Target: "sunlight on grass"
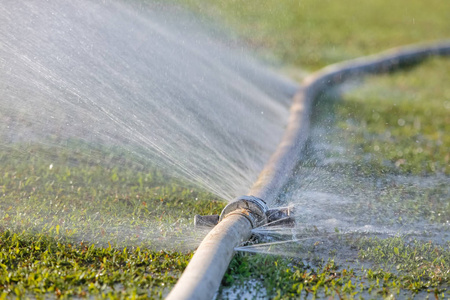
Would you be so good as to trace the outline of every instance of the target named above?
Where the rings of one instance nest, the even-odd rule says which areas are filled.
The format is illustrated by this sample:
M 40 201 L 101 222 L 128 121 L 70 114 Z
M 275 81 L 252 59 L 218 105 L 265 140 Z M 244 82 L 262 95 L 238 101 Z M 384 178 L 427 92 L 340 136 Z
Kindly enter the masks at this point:
M 40 144 L 0 145 L 0 297 L 101 297 L 160 298 L 171 288 L 187 264 L 198 237 L 192 229 L 191 221 L 195 214 L 218 213 L 225 204 L 210 194 L 167 176 L 152 166 L 116 149 L 79 145 L 79 141 L 68 141 L 75 147 L 53 148 Z M 299 68 L 310 71 L 329 64 L 406 44 L 450 37 L 449 2 L 440 0 L 377 1 L 257 0 L 172 0 L 199 14 L 205 25 L 215 22 L 230 30 L 232 35 L 266 59 L 287 68 Z M 346 133 L 346 142 L 361 151 L 357 163 L 363 175 L 385 174 L 425 176 L 450 174 L 450 96 L 449 79 L 450 61 L 443 59 L 432 59 L 419 66 L 390 75 L 369 78 L 362 84 L 345 92 L 335 111 L 339 128 Z M 405 238 L 360 238 L 341 240 L 354 248 L 356 258 L 367 264 L 358 271 L 332 259 L 309 265 L 300 260 L 261 256 L 239 255 L 232 262 L 223 282 L 223 286 L 245 286 L 251 278 L 261 280 L 266 294 L 276 299 L 287 299 L 315 295 L 326 297 L 390 297 L 406 290 L 409 297 L 421 292 L 443 298 L 449 283 L 449 247 Z M 440 223 L 448 220 L 450 213 L 448 197 L 443 201 L 444 186 L 438 189 L 396 190 L 391 193 L 381 193 L 376 205 L 397 213 L 407 213 L 414 218 Z M 366 203 L 353 207 L 355 214 L 367 207 Z
M 312 70 L 329 64 L 356 57 L 371 54 L 400 45 L 446 38 L 450 38 L 450 24 L 448 17 L 450 3 L 438 0 L 424 1 L 419 0 L 405 1 L 390 1 L 386 0 L 368 1 L 342 1 L 290 0 L 284 1 L 270 0 L 266 1 L 246 0 L 223 1 L 217 0 L 180 0 L 180 2 L 212 19 L 221 21 L 231 28 L 252 47 L 275 56 L 282 63 Z
M 339 118 L 342 120 L 340 126 L 345 129 L 355 144 L 360 144 L 365 153 L 371 153 L 371 162 L 388 171 L 398 171 L 415 174 L 450 174 L 450 112 L 450 87 L 447 83 L 450 79 L 450 61 L 445 59 L 431 59 L 419 66 L 390 75 L 386 75 L 369 78 L 359 87 L 343 94 L 343 101 L 338 108 Z

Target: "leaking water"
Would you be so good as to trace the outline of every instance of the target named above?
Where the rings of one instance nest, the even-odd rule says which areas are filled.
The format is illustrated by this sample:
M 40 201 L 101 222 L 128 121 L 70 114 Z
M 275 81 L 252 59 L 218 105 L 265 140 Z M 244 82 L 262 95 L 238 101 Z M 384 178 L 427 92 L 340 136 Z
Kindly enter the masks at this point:
M 194 248 L 205 232 L 193 231 L 189 220 L 175 217 L 167 211 L 176 209 L 183 215 L 183 203 L 165 205 L 165 198 L 179 188 L 173 186 L 158 190 L 152 180 L 163 184 L 172 180 L 154 171 L 154 167 L 189 184 L 186 196 L 195 203 L 198 197 L 192 187 L 200 188 L 226 200 L 245 194 L 277 145 L 287 120 L 289 104 L 296 85 L 268 70 L 249 55 L 241 44 L 230 40 L 218 29 L 177 8 L 166 4 L 136 1 L 2 1 L 0 5 L 0 148 L 2 161 L 25 165 L 26 171 L 4 170 L 2 199 L 0 209 L 5 217 L 1 226 L 13 226 L 73 237 L 91 242 L 110 241 L 125 246 L 143 243 L 161 248 Z M 161 199 L 161 203 L 148 209 L 143 196 Z M 140 183 L 129 187 L 130 180 Z
M 418 274 L 408 264 L 421 267 L 427 276 L 440 272 L 439 266 L 435 268 L 440 257 L 428 257 L 427 253 L 448 250 L 450 239 L 450 226 L 447 209 L 450 198 L 450 178 L 444 174 L 421 176 L 417 175 L 365 172 L 366 164 L 370 166 L 371 157 L 357 144 L 352 143 L 346 130 L 338 125 L 336 109 L 340 105 L 345 105 L 340 93 L 347 85 L 336 90 L 329 91 L 315 106 L 310 136 L 302 159 L 278 200 L 280 205 L 291 205 L 295 207 L 294 212 L 296 223 L 293 227 L 268 224 L 253 230 L 253 241 L 235 248 L 239 253 L 255 253 L 288 257 L 292 263 L 284 275 L 295 278 L 294 283 L 302 284 L 302 279 L 291 274 L 295 272 L 304 272 L 312 276 L 327 273 L 329 266 L 337 266 L 337 272 L 351 271 L 354 275 L 349 282 L 357 286 L 369 287 L 357 292 L 360 297 L 369 299 L 381 297 L 379 290 L 389 287 L 389 280 L 371 277 L 370 272 L 385 272 L 404 278 Z M 275 295 L 277 291 L 272 287 L 271 278 L 267 281 L 257 273 L 252 278 L 269 290 L 254 288 L 255 284 L 238 283 L 229 287 L 221 287 L 225 298 L 229 291 L 237 291 L 244 294 L 247 289 L 253 289 L 252 299 L 265 299 L 267 294 Z M 391 287 L 392 297 L 407 298 L 411 297 L 426 298 L 430 290 L 423 290 L 415 294 L 405 290 L 394 292 Z M 306 299 L 334 297 L 313 288 L 301 294 Z M 430 250 L 403 262 L 399 257 L 418 252 L 425 247 Z M 403 252 L 397 248 L 405 247 Z
M 201 24 L 178 9 L 160 4 L 131 4 L 126 1 L 109 1 L 102 3 L 86 0 L 77 2 L 3 1 L 0 8 L 1 97 L 2 101 L 1 126 L 2 145 L 26 141 L 53 143 L 75 138 L 87 143 L 121 147 L 158 165 L 171 173 L 196 184 L 227 200 L 246 192 L 278 143 L 287 117 L 289 102 L 295 85 L 272 74 L 249 57 L 239 45 L 221 41 L 212 37 L 219 32 L 201 30 Z
M 450 193 L 449 177 L 443 174 L 425 176 L 386 174 L 382 176 L 369 175 L 361 171 L 361 164 L 370 157 L 364 158 L 363 150 L 350 144 L 343 129 L 336 125 L 336 115 L 333 111 L 337 105 L 341 105 L 338 90 L 333 90 L 323 97 L 316 106 L 309 141 L 305 150 L 304 157 L 297 167 L 293 176 L 278 200 L 282 204 L 294 205 L 296 225 L 292 228 L 284 226 L 265 226 L 252 230 L 258 239 L 258 243 L 242 246 L 235 249 L 242 252 L 260 253 L 289 256 L 304 260 L 306 265 L 325 261 L 332 258 L 343 264 L 352 263 L 358 260 L 358 252 L 351 242 L 363 237 L 404 237 L 410 240 L 430 241 L 438 245 L 446 245 L 450 240 L 450 220 L 442 220 L 440 212 L 432 211 L 433 201 L 439 201 L 447 204 Z
M 249 57 L 238 44 L 225 42 L 211 37 L 219 33 L 213 30 L 206 32 L 199 28 L 204 26 L 176 8 L 158 4 L 131 4 L 126 1 L 112 1 L 105 3 L 83 0 L 74 4 L 68 1 L 51 2 L 29 1 L 25 3 L 5 1 L 0 4 L 0 96 L 2 107 L 0 114 L 0 149 L 39 144 L 51 149 L 88 148 L 92 158 L 102 161 L 103 149 L 127 151 L 138 162 L 147 161 L 226 200 L 245 193 L 277 145 L 287 119 L 289 101 L 296 88 L 293 84 L 272 74 Z M 332 126 L 333 120 L 320 117 L 315 123 L 304 161 L 298 166 L 297 172 L 278 200 L 297 206 L 297 224 L 294 228 L 278 227 L 257 228 L 253 232 L 261 237 L 263 243 L 237 248 L 241 251 L 289 255 L 304 259 L 305 264 L 333 257 L 348 261 L 355 260 L 355 250 L 346 242 L 348 237 L 371 236 L 410 236 L 442 243 L 449 241 L 448 222 L 433 222 L 419 214 L 402 214 L 402 209 L 394 204 L 378 203 L 385 197 L 401 201 L 415 188 L 419 194 L 428 189 L 442 197 L 449 195 L 448 177 L 432 177 L 390 176 L 375 178 L 361 175 L 353 163 L 356 150 L 349 150 L 345 143 L 336 143 L 340 132 Z M 115 219 L 112 224 L 107 219 L 115 216 L 97 213 L 82 217 L 91 228 L 85 231 L 82 239 L 95 240 L 100 230 L 105 239 L 126 237 L 125 244 L 154 241 L 165 248 L 179 243 L 192 248 L 204 233 L 186 236 L 184 221 L 173 220 L 163 225 L 152 220 L 135 225 L 135 215 L 126 220 Z M 43 199 L 43 205 L 52 207 L 49 224 L 56 220 L 58 225 L 43 229 L 59 233 L 63 227 L 68 235 L 78 220 L 65 220 L 67 207 L 59 208 L 61 193 L 56 192 L 53 199 Z M 139 210 L 146 207 L 137 194 L 135 199 L 119 199 Z M 10 207 L 1 207 L 4 220 L 9 218 Z M 48 172 L 60 167 L 49 160 Z M 23 221 L 28 218 L 27 212 L 20 212 Z M 404 119 L 399 119 L 399 125 L 404 126 Z M 120 180 L 113 173 L 114 182 Z M 69 157 L 65 164 L 72 163 Z

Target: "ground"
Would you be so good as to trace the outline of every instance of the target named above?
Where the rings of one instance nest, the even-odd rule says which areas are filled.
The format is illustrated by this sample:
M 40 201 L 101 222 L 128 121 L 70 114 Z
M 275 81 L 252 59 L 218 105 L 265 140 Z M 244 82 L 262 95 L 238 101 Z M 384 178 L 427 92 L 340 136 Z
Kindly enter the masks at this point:
M 161 297 L 176 281 L 193 253 L 186 240 L 197 241 L 202 235 L 196 235 L 188 228 L 194 214 L 218 213 L 225 204 L 212 195 L 170 178 L 150 165 L 145 167 L 120 151 L 105 155 L 103 147 L 77 152 L 30 144 L 0 147 L 1 195 L 0 290 L 2 297 L 61 297 L 70 296 L 93 297 Z M 300 80 L 306 73 L 335 62 L 377 52 L 394 46 L 449 37 L 448 4 L 442 1 L 365 1 L 356 5 L 351 1 L 261 1 L 228 1 L 184 0 L 179 2 L 204 18 L 206 24 L 218 22 L 258 55 L 290 76 Z M 389 174 L 427 178 L 441 175 L 448 183 L 450 138 L 450 91 L 448 87 L 450 64 L 447 59 L 432 59 L 419 66 L 390 75 L 370 78 L 343 90 L 337 102 L 329 107 L 335 116 L 332 126 L 341 133 L 345 145 L 352 149 L 355 168 L 361 176 L 383 176 Z M 314 242 L 303 246 L 312 256 L 306 260 L 273 256 L 240 254 L 233 260 L 222 284 L 238 288 L 254 278 L 260 282 L 265 294 L 271 298 L 294 298 L 331 295 L 337 298 L 375 298 L 393 295 L 443 298 L 449 284 L 450 264 L 448 244 L 403 237 L 386 238 L 341 236 L 338 228 L 335 237 L 328 239 L 336 247 L 347 247 L 348 256 L 362 262 L 358 271 L 330 249 L 326 260 L 314 259 L 315 248 L 325 246 Z M 393 194 L 383 194 L 373 205 L 408 216 L 409 222 L 419 220 L 434 224 L 447 223 L 450 214 L 448 186 L 435 189 L 419 188 L 414 192 L 395 189 Z M 161 251 L 169 243 L 180 251 Z M 158 229 L 149 234 L 147 228 Z M 93 205 L 86 206 L 86 199 Z

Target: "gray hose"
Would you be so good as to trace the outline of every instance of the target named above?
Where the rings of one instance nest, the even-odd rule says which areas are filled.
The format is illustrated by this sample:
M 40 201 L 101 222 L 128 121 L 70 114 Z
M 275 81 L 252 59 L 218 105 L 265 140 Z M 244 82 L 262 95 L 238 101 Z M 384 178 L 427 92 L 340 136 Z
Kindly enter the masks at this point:
M 370 73 L 378 73 L 389 72 L 398 68 L 417 63 L 430 56 L 437 56 L 450 55 L 450 41 L 442 43 L 398 48 L 377 55 L 365 57 L 329 66 L 307 77 L 304 81 L 302 87 L 294 97 L 287 128 L 280 144 L 261 173 L 258 179 L 250 190 L 250 194 L 269 202 L 273 202 L 292 173 L 308 138 L 312 105 L 317 96 L 327 88 L 343 81 L 348 78 Z M 242 241 L 248 239 L 251 233 L 252 225 L 247 216 L 249 212 L 245 210 L 240 210 L 235 213 L 228 213 L 222 220 L 204 239 L 179 280 L 166 299 L 172 300 L 193 299 L 212 299 L 220 285 L 223 276 L 234 253 L 234 248 Z
M 450 55 L 450 41 L 427 45 L 418 45 L 396 48 L 377 54 L 335 64 L 328 66 L 312 74 L 305 78 L 300 89 L 294 97 L 287 128 L 281 142 L 276 151 L 271 157 L 251 189 L 250 194 L 262 199 L 269 203 L 273 202 L 291 174 L 298 160 L 308 137 L 312 105 L 319 94 L 328 88 L 349 78 L 367 74 L 388 72 L 418 63 L 431 56 L 439 56 Z
M 195 254 L 179 280 L 166 299 L 212 299 L 219 286 L 221 280 L 233 256 L 235 247 L 244 240 L 249 239 L 252 228 L 249 221 L 244 217 L 238 214 L 227 217 L 217 225 L 213 229 L 205 238 L 197 249 Z

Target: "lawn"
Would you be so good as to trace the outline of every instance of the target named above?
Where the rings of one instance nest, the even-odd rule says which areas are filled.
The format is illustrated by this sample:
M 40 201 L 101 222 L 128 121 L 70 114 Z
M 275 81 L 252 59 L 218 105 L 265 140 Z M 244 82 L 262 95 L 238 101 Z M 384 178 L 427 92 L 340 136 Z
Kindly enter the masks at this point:
M 58 148 L 38 143 L 0 144 L 0 289 L 1 297 L 78 297 L 159 298 L 169 291 L 187 264 L 195 245 L 205 233 L 192 231 L 193 215 L 218 213 L 225 204 L 218 198 L 184 182 L 169 177 L 149 163 L 116 149 L 70 141 L 75 147 Z M 180 0 L 175 2 L 190 10 L 208 26 L 213 23 L 223 27 L 231 37 L 286 74 L 297 79 L 326 65 L 400 45 L 450 37 L 449 3 L 437 0 L 389 1 L 385 0 L 363 1 L 255 1 Z M 389 175 L 425 178 L 439 176 L 447 183 L 449 173 L 450 91 L 448 87 L 450 64 L 446 59 L 432 59 L 419 66 L 390 75 L 369 78 L 342 89 L 339 98 L 320 102 L 334 114 L 331 126 L 339 139 L 330 141 L 347 147 L 354 161 L 351 168 L 366 178 Z M 331 255 L 321 257 L 315 243 L 299 245 L 316 259 L 281 258 L 276 256 L 239 254 L 232 262 L 223 282 L 223 287 L 246 288 L 251 279 L 258 280 L 264 293 L 272 298 L 293 298 L 307 295 L 330 296 L 337 298 L 376 298 L 393 295 L 442 297 L 447 291 L 450 270 L 449 245 L 405 237 L 380 238 L 340 235 L 338 228 L 331 248 L 325 251 Z M 413 190 L 389 189 L 373 205 L 408 216 L 403 222 L 423 221 L 439 224 L 448 221 L 450 216 L 448 184 L 431 190 L 426 187 Z M 351 256 L 362 263 L 348 265 L 331 250 L 348 246 Z M 351 207 L 355 215 L 365 210 L 367 206 Z M 222 298 L 228 294 L 222 289 Z
M 299 227 L 290 234 L 276 231 L 259 240 L 261 246 L 247 246 L 242 249 L 268 254 L 253 254 L 239 253 L 228 270 L 222 291 L 225 299 L 235 289 L 253 289 L 255 295 L 284 299 L 312 296 L 322 298 L 354 298 L 373 299 L 384 297 L 416 298 L 435 297 L 440 299 L 448 297 L 450 266 L 448 231 L 450 216 L 449 140 L 445 133 L 450 130 L 448 99 L 449 91 L 443 82 L 450 80 L 450 61 L 445 59 L 430 59 L 419 66 L 393 74 L 371 77 L 363 81 L 349 83 L 332 91 L 317 101 L 312 131 L 315 135 L 309 144 L 303 161 L 299 165 L 283 200 L 301 204 L 297 206 Z M 298 191 L 302 187 L 308 191 L 318 191 L 332 193 L 342 199 L 351 194 L 345 202 L 317 204 L 317 215 L 333 209 L 338 220 L 343 219 L 343 228 L 326 229 L 321 218 L 308 222 L 308 213 L 302 213 L 302 204 L 309 211 L 311 205 L 298 197 L 305 195 Z M 349 226 L 368 228 L 368 232 L 350 230 Z M 275 241 L 287 241 L 294 238 L 301 241 L 270 245 Z
M 447 16 L 450 8 L 450 3 L 438 0 L 426 2 L 418 0 L 407 1 L 367 0 L 356 3 L 350 0 L 336 1 L 292 0 L 282 1 L 270 0 L 262 1 L 252 0 L 248 1 L 242 0 L 227 1 L 213 0 L 180 0 L 181 3 L 205 16 L 206 20 L 221 22 L 252 48 L 282 64 L 289 68 L 294 66 L 308 71 L 312 71 L 330 64 L 357 57 L 374 53 L 402 45 L 439 39 L 450 38 L 450 23 Z
M 1 148 L 0 159 L 2 174 L 0 178 L 1 197 L 0 208 L 2 212 L 0 248 L 0 285 L 3 295 L 47 297 L 51 294 L 58 296 L 76 296 L 159 297 L 167 291 L 167 286 L 174 284 L 191 257 L 193 248 L 206 232 L 193 231 L 192 224 L 194 214 L 212 214 L 223 207 L 224 202 L 212 195 L 169 177 L 154 167 L 126 153 L 101 147 L 90 147 L 73 142 L 69 148 L 63 148 L 31 144 L 16 144 Z
M 343 157 L 352 162 L 343 167 L 339 162 L 326 166 L 327 171 L 341 173 L 343 179 L 356 177 L 375 185 L 382 181 L 382 190 L 369 201 L 363 201 L 345 208 L 345 212 L 357 221 L 368 222 L 368 218 L 388 226 L 409 226 L 416 223 L 447 224 L 449 219 L 449 163 L 450 101 L 448 87 L 450 64 L 447 59 L 431 59 L 418 66 L 392 74 L 367 78 L 346 84 L 329 97 L 318 102 L 316 110 L 333 117 L 327 121 L 324 140 L 331 146 L 345 148 L 344 152 L 326 154 L 335 159 Z M 306 71 L 314 71 L 326 65 L 402 45 L 449 38 L 450 23 L 446 15 L 450 5 L 444 2 L 402 1 L 365 1 L 357 3 L 346 1 L 227 1 L 212 1 L 192 0 L 182 2 L 206 16 L 205 20 L 220 20 L 235 32 L 256 53 L 294 78 L 303 78 Z M 298 253 L 290 259 L 276 258 L 271 256 L 239 254 L 232 263 L 223 283 L 232 287 L 222 289 L 225 299 L 230 291 L 250 289 L 256 290 L 255 294 L 278 298 L 310 296 L 342 298 L 417 297 L 446 297 L 449 280 L 449 259 L 446 254 L 449 249 L 444 232 L 436 238 L 417 240 L 412 236 L 391 237 L 345 236 L 331 243 L 323 242 L 329 248 L 317 249 L 324 238 L 318 235 L 315 243 L 295 246 L 291 251 L 281 247 L 283 253 Z M 300 171 L 309 168 L 320 170 L 321 166 L 308 159 L 298 167 Z M 409 184 L 399 184 L 390 178 L 400 178 Z M 335 253 L 340 250 L 347 250 L 347 258 Z

